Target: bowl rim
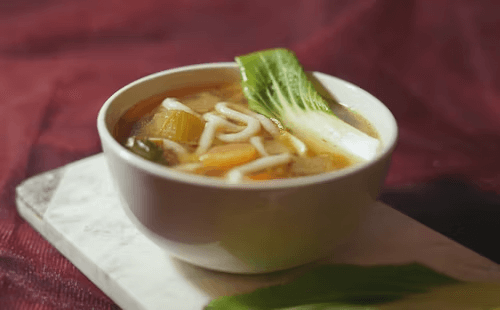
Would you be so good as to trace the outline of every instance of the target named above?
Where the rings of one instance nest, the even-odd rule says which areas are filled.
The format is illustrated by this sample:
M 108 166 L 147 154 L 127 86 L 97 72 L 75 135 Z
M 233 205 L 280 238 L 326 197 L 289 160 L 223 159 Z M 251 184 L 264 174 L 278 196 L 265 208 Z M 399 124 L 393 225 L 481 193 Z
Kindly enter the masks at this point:
M 360 92 L 376 101 L 388 117 L 387 121 L 393 129 L 392 134 L 374 159 L 335 171 L 313 175 L 274 180 L 267 180 L 263 182 L 250 182 L 234 184 L 225 182 L 223 178 L 214 178 L 182 172 L 149 161 L 129 151 L 117 141 L 113 137 L 106 123 L 106 117 L 112 103 L 120 94 L 137 85 L 159 77 L 180 72 L 211 69 L 238 68 L 236 62 L 213 62 L 183 66 L 150 74 L 136 80 L 124 86 L 115 92 L 108 98 L 100 109 L 97 118 L 97 128 L 101 143 L 126 162 L 136 168 L 161 178 L 197 186 L 244 190 L 270 190 L 310 186 L 345 178 L 363 171 L 377 164 L 393 152 L 398 138 L 399 129 L 395 118 L 391 111 L 376 97 L 358 86 L 334 76 L 319 72 L 311 72 L 313 75 L 329 79 L 333 79 L 350 88 Z

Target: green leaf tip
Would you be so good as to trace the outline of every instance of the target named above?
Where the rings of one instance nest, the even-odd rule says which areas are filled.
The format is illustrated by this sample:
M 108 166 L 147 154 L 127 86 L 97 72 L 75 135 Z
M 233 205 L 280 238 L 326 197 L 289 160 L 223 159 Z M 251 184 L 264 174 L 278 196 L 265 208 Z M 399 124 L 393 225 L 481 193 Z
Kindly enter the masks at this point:
M 265 310 L 276 309 L 303 309 L 338 309 L 361 309 L 377 309 L 371 306 L 394 301 L 412 294 L 425 293 L 434 287 L 459 283 L 458 281 L 419 264 L 401 265 L 362 266 L 337 264 L 320 266 L 304 274 L 289 284 L 273 286 L 259 289 L 247 294 L 222 297 L 211 302 L 205 309 L 210 310 L 239 309 Z
M 288 49 L 281 48 L 259 51 L 236 57 L 235 59 L 240 69 L 243 91 L 248 100 L 251 109 L 268 117 L 277 119 L 283 121 L 282 117 L 283 109 L 290 107 L 297 108 L 303 110 L 315 110 L 333 114 L 327 103 L 315 89 L 312 83 L 308 78 L 294 52 Z
M 271 118 L 277 119 L 281 124 L 309 146 L 316 154 L 338 154 L 346 156 L 354 162 L 364 161 L 372 159 L 377 155 L 380 143 L 378 139 L 372 137 L 336 117 L 327 102 L 316 89 L 306 74 L 294 53 L 287 49 L 280 48 L 255 52 L 235 58 L 240 70 L 243 92 L 248 101 L 250 109 Z

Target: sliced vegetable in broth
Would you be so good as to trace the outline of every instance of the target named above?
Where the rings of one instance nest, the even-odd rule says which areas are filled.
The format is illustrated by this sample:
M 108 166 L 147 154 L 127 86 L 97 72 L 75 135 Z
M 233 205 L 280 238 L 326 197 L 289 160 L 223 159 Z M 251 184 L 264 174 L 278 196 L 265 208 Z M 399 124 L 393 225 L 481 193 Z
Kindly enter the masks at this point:
M 174 90 L 153 96 L 136 104 L 121 117 L 114 129 L 115 138 L 136 154 L 147 159 L 180 171 L 212 177 L 223 178 L 229 183 L 252 182 L 306 176 L 341 169 L 360 161 L 360 154 L 352 154 L 335 145 L 329 148 L 318 148 L 315 142 L 318 138 L 311 138 L 307 135 L 318 134 L 304 131 L 297 124 L 307 123 L 305 114 L 297 118 L 297 107 L 287 107 L 288 102 L 279 96 L 275 98 L 257 95 L 248 89 L 248 83 L 253 83 L 247 79 L 242 82 L 245 89 L 245 93 L 240 82 L 200 85 Z M 361 143 L 377 141 L 376 132 L 370 124 L 358 114 L 338 104 L 333 110 L 328 107 L 328 101 L 322 100 L 313 104 L 312 114 L 317 121 L 322 121 L 324 117 L 316 117 L 319 111 L 336 119 L 325 123 L 336 125 L 340 123 L 342 132 L 355 132 Z M 285 88 L 293 86 L 283 82 L 272 86 L 275 91 L 283 85 L 289 99 L 303 108 L 311 103 L 297 103 L 300 98 L 293 98 L 294 94 Z M 268 108 L 267 116 L 254 112 L 249 108 L 247 97 L 251 99 L 253 108 L 266 98 L 272 102 L 256 110 L 261 112 Z M 298 76 L 302 69 L 291 66 L 290 70 L 296 70 Z M 319 94 L 309 95 L 312 99 L 322 98 Z M 267 81 L 275 82 L 272 71 Z M 307 85 L 308 93 L 312 92 L 315 88 Z M 236 60 L 241 63 L 246 61 L 244 56 Z M 264 82 L 255 87 L 268 87 Z M 335 139 L 330 139 L 328 143 L 333 143 Z
M 138 103 L 123 115 L 118 124 L 121 128 L 115 128 L 115 138 L 126 145 L 135 154 L 168 167 L 189 173 L 203 175 L 209 177 L 226 178 L 231 169 L 252 162 L 259 158 L 269 157 L 271 162 L 274 156 L 286 153 L 290 154 L 290 161 L 267 164 L 261 169 L 249 172 L 232 182 L 251 182 L 311 175 L 341 169 L 352 164 L 352 160 L 345 156 L 337 154 L 318 154 L 308 148 L 306 144 L 288 131 L 281 129 L 272 122 L 279 135 L 272 135 L 261 124 L 258 132 L 242 142 L 224 142 L 217 137 L 223 134 L 233 134 L 241 131 L 247 126 L 244 122 L 228 118 L 216 111 L 216 105 L 222 102 L 226 103 L 229 109 L 252 117 L 239 83 L 212 85 L 208 88 L 204 87 L 187 88 L 177 92 L 177 101 L 191 109 L 194 113 L 162 107 L 162 102 L 167 98 L 172 98 L 170 93 L 164 93 L 160 96 L 156 95 Z M 201 154 L 196 154 L 200 139 L 212 115 L 228 124 L 219 126 L 213 133 L 213 140 L 207 150 Z M 344 108 L 342 118 L 349 117 L 351 122 L 363 125 L 360 130 L 373 134 L 374 130 L 364 119 Z M 142 111 L 142 117 L 137 117 L 137 111 Z M 129 139 L 129 144 L 124 143 Z
M 356 161 L 367 161 L 373 159 L 376 155 L 380 144 L 379 140 L 368 135 L 338 118 L 333 112 L 326 101 L 315 88 L 292 51 L 281 48 L 256 52 L 235 58 L 240 68 L 243 91 L 248 100 L 251 109 L 269 117 L 273 117 L 277 119 L 296 136 L 305 142 L 317 153 L 329 153 L 342 154 L 351 158 Z

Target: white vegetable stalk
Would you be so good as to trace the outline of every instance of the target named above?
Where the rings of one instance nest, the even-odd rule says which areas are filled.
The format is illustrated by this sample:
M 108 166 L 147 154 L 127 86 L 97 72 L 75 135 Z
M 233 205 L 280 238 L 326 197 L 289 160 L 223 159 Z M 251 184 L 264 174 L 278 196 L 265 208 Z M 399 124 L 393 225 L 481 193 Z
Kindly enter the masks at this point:
M 306 143 L 315 153 L 326 153 L 341 154 L 350 158 L 354 161 L 365 161 L 373 159 L 377 153 L 380 142 L 346 123 L 334 115 L 325 99 L 318 93 L 304 71 L 298 60 L 292 51 L 285 49 L 270 49 L 236 57 L 236 61 L 240 68 L 243 90 L 251 109 L 268 117 L 277 119 L 298 138 Z
M 286 124 L 298 138 L 304 141 L 317 153 L 334 153 L 343 155 L 352 158 L 357 162 L 370 160 L 376 156 L 380 142 L 376 139 L 347 124 L 336 116 L 319 111 L 294 111 L 290 108 L 286 108 L 283 113 Z

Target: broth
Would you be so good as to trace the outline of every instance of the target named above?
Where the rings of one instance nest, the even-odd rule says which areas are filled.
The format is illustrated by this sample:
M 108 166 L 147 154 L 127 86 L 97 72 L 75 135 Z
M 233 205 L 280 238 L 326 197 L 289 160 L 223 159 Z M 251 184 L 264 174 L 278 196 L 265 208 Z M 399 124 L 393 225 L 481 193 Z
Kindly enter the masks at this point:
M 204 85 L 173 90 L 152 96 L 137 103 L 120 118 L 113 129 L 114 138 L 133 152 L 147 159 L 169 167 L 190 173 L 212 177 L 225 178 L 232 183 L 269 180 L 312 175 L 340 169 L 356 163 L 346 156 L 331 154 L 316 154 L 306 145 L 292 134 L 280 127 L 279 122 L 267 118 L 250 111 L 239 82 Z M 331 100 L 330 104 L 335 114 L 347 123 L 374 138 L 378 138 L 376 131 L 362 116 L 346 107 Z M 253 134 L 250 129 L 259 127 Z

